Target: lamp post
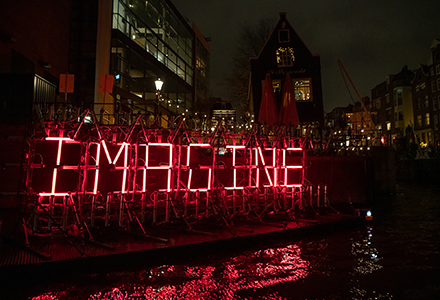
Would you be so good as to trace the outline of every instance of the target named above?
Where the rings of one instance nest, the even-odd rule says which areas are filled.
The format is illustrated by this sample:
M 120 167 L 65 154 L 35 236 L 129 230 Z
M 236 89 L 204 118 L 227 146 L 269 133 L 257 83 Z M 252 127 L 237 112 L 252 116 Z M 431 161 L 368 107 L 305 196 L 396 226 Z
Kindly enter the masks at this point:
M 155 81 L 156 92 L 156 96 L 155 111 L 155 124 L 160 125 L 160 118 L 158 121 L 159 109 L 160 93 L 163 85 L 163 81 L 159 78 Z

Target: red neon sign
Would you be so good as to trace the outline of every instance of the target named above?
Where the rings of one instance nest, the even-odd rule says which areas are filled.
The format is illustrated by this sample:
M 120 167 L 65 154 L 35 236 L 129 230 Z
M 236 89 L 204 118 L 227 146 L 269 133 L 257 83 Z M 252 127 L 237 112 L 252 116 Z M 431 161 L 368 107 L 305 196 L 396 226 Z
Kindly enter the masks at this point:
M 194 143 L 184 146 L 178 146 L 171 143 L 148 143 L 140 144 L 124 142 L 111 146 L 112 154 L 116 153 L 113 159 L 105 141 L 97 142 L 89 142 L 88 146 L 94 145 L 96 149 L 94 162 L 83 168 L 79 168 L 80 162 L 76 165 L 62 165 L 63 144 L 72 143 L 80 144 L 80 142 L 64 137 L 50 137 L 45 139 L 47 142 L 58 141 L 55 163 L 52 173 L 50 192 L 39 192 L 39 196 L 55 196 L 64 197 L 70 195 L 70 191 L 60 192 L 57 188 L 58 174 L 60 170 L 77 170 L 81 172 L 94 171 L 92 190 L 93 195 L 100 193 L 100 184 L 106 184 L 100 169 L 105 165 L 112 166 L 111 171 L 122 171 L 120 189 L 111 192 L 126 194 L 132 192 L 140 192 L 144 193 L 155 191 L 169 192 L 174 191 L 207 192 L 213 189 L 215 171 L 225 170 L 232 173 L 223 173 L 230 174 L 227 182 L 218 184 L 226 190 L 239 190 L 247 188 L 272 187 L 301 187 L 302 165 L 292 163 L 286 157 L 289 152 L 301 152 L 303 148 L 265 148 L 259 147 L 247 148 L 243 145 L 229 145 L 225 147 L 232 154 L 230 158 L 220 166 L 216 161 L 215 149 L 209 143 Z M 154 187 L 149 189 L 147 181 L 150 175 L 161 179 Z M 239 165 L 237 157 L 238 153 L 243 161 L 247 155 L 247 163 Z M 294 173 L 299 180 L 291 180 Z M 88 163 L 88 159 L 81 158 L 81 161 Z M 216 183 L 223 178 L 216 176 Z M 107 159 L 102 160 L 100 155 L 104 155 Z M 138 178 L 133 174 L 140 171 Z M 106 172 L 103 176 L 113 176 Z M 265 173 L 260 177 L 260 171 Z M 33 187 L 37 192 L 39 187 Z M 239 172 L 243 175 L 239 178 Z M 248 174 L 247 179 L 244 172 Z
M 79 142 L 66 137 L 46 137 L 45 140 L 48 141 L 58 141 L 57 151 L 55 165 L 52 172 L 52 183 L 50 192 L 40 192 L 38 196 L 45 197 L 49 196 L 60 197 L 64 197 L 69 195 L 69 192 L 57 192 L 57 184 L 58 172 L 62 170 L 73 170 L 77 169 L 77 165 L 61 165 L 61 160 L 63 145 L 65 143 L 74 143 L 78 144 Z

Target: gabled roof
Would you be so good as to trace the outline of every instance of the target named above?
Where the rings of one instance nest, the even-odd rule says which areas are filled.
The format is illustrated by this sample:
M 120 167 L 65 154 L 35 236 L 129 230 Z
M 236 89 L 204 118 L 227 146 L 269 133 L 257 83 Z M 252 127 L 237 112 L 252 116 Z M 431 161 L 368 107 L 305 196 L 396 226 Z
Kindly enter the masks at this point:
M 310 50 L 309 48 L 291 25 L 287 19 L 286 16 L 286 12 L 280 12 L 279 15 L 279 20 L 277 24 L 274 27 L 271 33 L 266 40 L 265 44 L 263 46 L 260 50 L 259 54 L 254 58 L 259 58 L 261 54 L 264 50 L 266 48 L 267 44 L 271 39 L 273 35 L 277 35 L 278 33 L 278 29 L 284 28 L 288 28 L 300 41 L 307 50 L 312 56 L 315 56 Z
M 413 73 L 417 73 L 419 70 L 422 74 L 423 72 L 423 75 L 428 76 L 429 74 L 429 67 L 426 65 L 419 63 L 419 67 L 413 71 L 415 72 Z

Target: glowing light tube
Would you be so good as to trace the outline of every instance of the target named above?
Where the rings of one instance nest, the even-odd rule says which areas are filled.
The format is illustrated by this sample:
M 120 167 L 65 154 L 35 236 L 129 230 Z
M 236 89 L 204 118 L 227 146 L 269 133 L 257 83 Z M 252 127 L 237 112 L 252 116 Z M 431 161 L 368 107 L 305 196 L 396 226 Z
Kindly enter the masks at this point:
M 105 140 L 102 140 L 101 142 L 103 146 L 104 151 L 108 160 L 109 164 L 112 164 L 112 161 L 108 150 L 106 145 Z
M 68 137 L 46 137 L 45 140 L 48 141 L 74 141 L 74 140 Z
M 128 143 L 123 142 L 121 145 L 119 150 L 113 162 L 114 166 L 115 165 L 117 161 L 119 158 L 119 157 L 127 144 Z
M 93 194 L 96 195 L 97 193 L 98 186 L 99 172 L 100 154 L 100 150 L 101 144 L 97 144 L 96 156 L 95 167 L 95 178 L 94 183 Z
M 188 185 L 187 185 L 189 190 L 191 190 L 192 173 L 192 169 L 189 170 L 188 181 Z
M 57 173 L 61 160 L 61 155 L 63 139 L 59 139 L 58 142 L 58 149 L 57 154 L 56 165 L 53 171 L 52 186 L 52 188 L 51 192 L 54 196 L 55 193 L 57 177 Z
M 302 150 L 302 148 L 288 148 L 284 150 L 283 149 L 282 163 L 282 167 L 280 167 L 284 169 L 284 184 L 281 186 L 288 187 L 300 187 L 303 185 L 299 184 L 288 184 L 288 170 L 295 169 L 301 169 L 304 167 L 300 165 L 286 165 L 286 151 L 289 150 L 296 149 L 293 151 L 299 151 L 298 149 Z
M 146 146 L 145 167 L 144 171 L 143 186 L 143 191 L 146 191 L 146 180 L 147 176 L 146 174 L 147 170 L 167 170 L 167 177 L 166 192 L 170 192 L 171 190 L 172 182 L 172 178 L 173 156 L 173 144 L 169 143 L 148 143 Z M 152 146 L 165 147 L 169 147 L 169 150 L 168 165 L 156 166 L 150 166 L 149 163 L 149 147 L 151 147 Z
M 145 155 L 144 167 L 143 172 L 143 179 L 142 192 L 145 193 L 146 191 L 147 181 L 147 177 L 148 159 L 148 146 L 146 146 Z
M 189 172 L 187 186 L 189 191 L 207 191 L 211 189 L 212 171 L 212 166 L 207 166 L 199 165 L 199 169 L 202 170 L 208 170 L 208 183 L 207 188 L 191 188 L 193 169 L 188 167 L 190 167 L 191 148 L 194 147 L 207 148 L 211 148 L 211 145 L 208 143 L 192 143 L 188 145 L 187 154 L 187 158 L 186 167 L 190 168 L 189 169 Z
M 38 194 L 41 197 L 47 197 L 51 196 L 58 197 L 62 197 L 69 196 L 69 193 L 48 193 L 42 192 Z
M 126 189 L 127 174 L 128 164 L 128 144 L 124 142 L 123 144 L 125 149 L 124 158 L 123 178 L 122 183 L 122 188 L 121 190 L 123 194 L 127 192 Z M 115 163 L 116 161 L 118 159 L 115 159 Z M 122 150 L 118 151 L 121 152 L 121 151 Z M 119 152 L 118 154 L 120 154 Z

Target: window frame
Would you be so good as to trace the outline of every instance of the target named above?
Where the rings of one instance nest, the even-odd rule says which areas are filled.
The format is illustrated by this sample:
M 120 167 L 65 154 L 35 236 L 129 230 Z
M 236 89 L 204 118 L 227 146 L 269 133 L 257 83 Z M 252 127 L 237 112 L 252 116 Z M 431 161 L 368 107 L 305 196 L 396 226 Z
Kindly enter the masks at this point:
M 289 43 L 290 41 L 290 30 L 288 29 L 282 28 L 284 29 L 279 29 L 278 32 L 278 42 L 281 43 Z M 287 40 L 283 40 L 281 39 L 282 33 L 287 33 Z

